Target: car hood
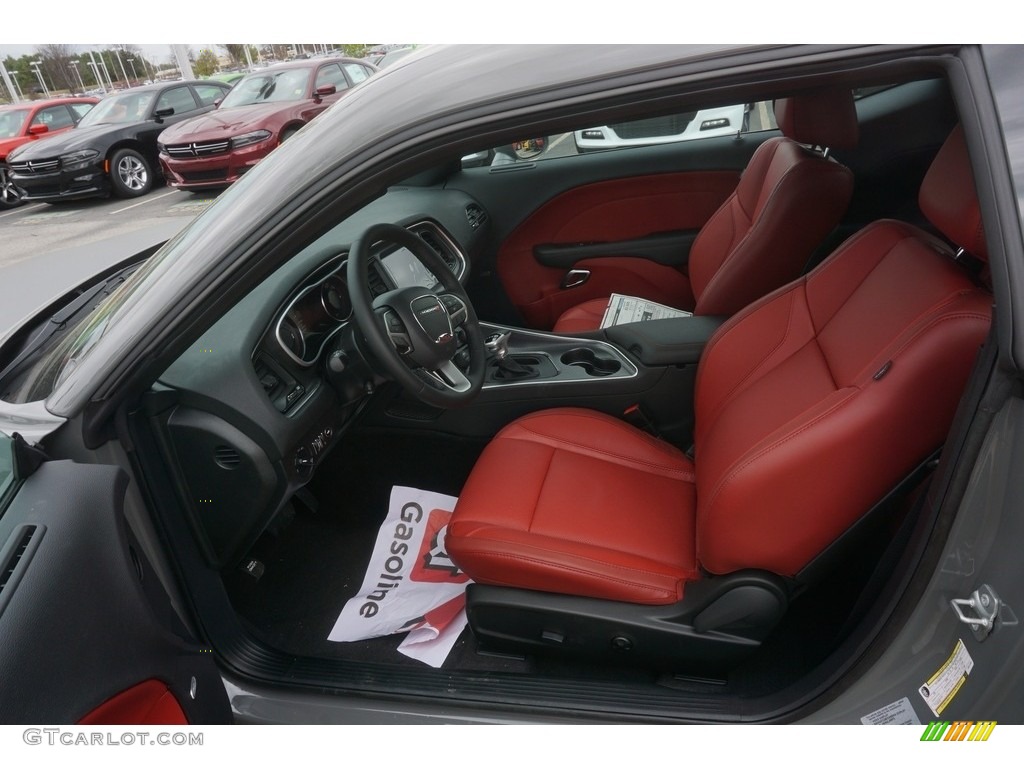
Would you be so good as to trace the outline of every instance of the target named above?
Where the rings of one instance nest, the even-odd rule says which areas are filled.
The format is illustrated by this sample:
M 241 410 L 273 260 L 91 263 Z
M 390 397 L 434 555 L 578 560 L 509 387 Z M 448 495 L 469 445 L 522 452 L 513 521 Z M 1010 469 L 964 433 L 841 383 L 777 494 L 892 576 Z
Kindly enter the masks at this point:
M 31 140 L 26 137 L 20 136 L 0 140 L 0 159 L 5 159 L 9 153 L 19 146 Z
M 107 137 L 115 133 L 131 132 L 138 127 L 145 125 L 146 121 L 135 123 L 101 124 L 75 128 L 59 135 L 42 139 L 19 150 L 15 159 L 19 161 L 48 158 L 65 153 L 99 146 L 105 149 Z
M 218 139 L 235 135 L 260 128 L 278 115 L 290 112 L 303 102 L 288 102 L 257 105 L 250 105 L 216 110 L 170 127 L 160 134 L 159 142 L 165 144 Z

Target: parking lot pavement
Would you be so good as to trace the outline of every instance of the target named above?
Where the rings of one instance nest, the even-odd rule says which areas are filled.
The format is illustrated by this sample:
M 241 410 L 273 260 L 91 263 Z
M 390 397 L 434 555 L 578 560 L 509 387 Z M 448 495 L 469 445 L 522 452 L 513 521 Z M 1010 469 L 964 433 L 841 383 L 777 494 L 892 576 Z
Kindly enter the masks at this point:
M 18 263 L 52 252 L 89 244 L 120 235 L 155 228 L 172 234 L 186 225 L 213 202 L 217 193 L 196 194 L 165 188 L 158 188 L 140 198 L 127 200 L 114 198 L 66 202 L 53 205 L 45 203 L 28 203 L 18 208 L 0 213 L 0 272 Z

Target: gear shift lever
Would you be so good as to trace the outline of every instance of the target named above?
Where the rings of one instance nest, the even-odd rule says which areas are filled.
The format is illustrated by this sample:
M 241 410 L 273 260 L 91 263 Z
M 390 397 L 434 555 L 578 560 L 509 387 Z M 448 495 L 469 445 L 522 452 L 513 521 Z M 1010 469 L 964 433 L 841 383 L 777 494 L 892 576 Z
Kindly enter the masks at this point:
M 523 365 L 508 354 L 508 347 L 511 331 L 493 333 L 485 341 L 485 347 L 490 354 L 496 369 L 495 378 L 507 380 L 511 379 L 532 378 L 538 376 L 538 371 L 531 367 Z
M 492 334 L 485 339 L 485 348 L 495 360 L 500 361 L 504 360 L 507 356 L 508 352 L 508 343 L 511 335 L 511 331 L 507 331 L 503 333 L 500 332 Z

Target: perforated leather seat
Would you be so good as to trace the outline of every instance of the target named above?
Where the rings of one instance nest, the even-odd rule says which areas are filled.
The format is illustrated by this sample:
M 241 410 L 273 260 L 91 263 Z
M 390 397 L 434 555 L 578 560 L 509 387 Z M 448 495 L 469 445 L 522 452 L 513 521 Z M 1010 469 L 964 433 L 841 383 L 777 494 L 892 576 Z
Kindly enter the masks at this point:
M 689 290 L 681 292 L 672 305 L 701 315 L 730 315 L 800 275 L 815 250 L 843 218 L 853 191 L 853 175 L 847 168 L 825 154 L 821 148 L 850 148 L 857 145 L 858 129 L 854 100 L 849 89 L 828 89 L 779 100 L 775 108 L 777 122 L 784 135 L 765 142 L 755 151 L 735 191 L 703 226 L 690 251 L 686 274 Z M 555 323 L 554 331 L 571 333 L 599 328 L 609 298 L 588 300 L 565 311 Z
M 785 577 L 794 576 L 943 443 L 991 317 L 991 295 L 955 257 L 955 247 L 907 223 L 885 219 L 869 226 L 846 242 L 816 270 L 746 308 L 721 327 L 707 347 L 697 372 L 695 458 L 608 415 L 568 407 L 533 413 L 509 424 L 485 449 L 460 496 L 447 532 L 448 553 L 478 583 L 652 605 L 666 605 L 683 599 L 688 583 L 751 568 Z M 923 213 L 953 242 L 980 260 L 987 255 L 963 134 L 958 128 L 948 139 L 925 178 L 919 198 Z

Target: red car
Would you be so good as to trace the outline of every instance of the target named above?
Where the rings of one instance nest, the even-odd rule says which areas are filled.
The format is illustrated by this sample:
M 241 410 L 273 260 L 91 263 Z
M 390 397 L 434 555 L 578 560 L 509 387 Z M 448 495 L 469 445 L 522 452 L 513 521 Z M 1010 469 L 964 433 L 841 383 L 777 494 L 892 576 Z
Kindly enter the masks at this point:
M 166 129 L 159 137 L 159 159 L 168 184 L 173 187 L 193 190 L 222 187 L 232 183 L 261 160 L 274 148 L 376 71 L 373 66 L 357 59 L 335 58 L 296 61 L 251 73 L 237 83 L 216 110 Z
M 44 100 L 20 104 L 0 106 L 0 209 L 12 208 L 22 203 L 22 191 L 10 180 L 6 161 L 10 152 L 26 143 L 73 128 L 99 99 L 90 97 L 75 97 Z

